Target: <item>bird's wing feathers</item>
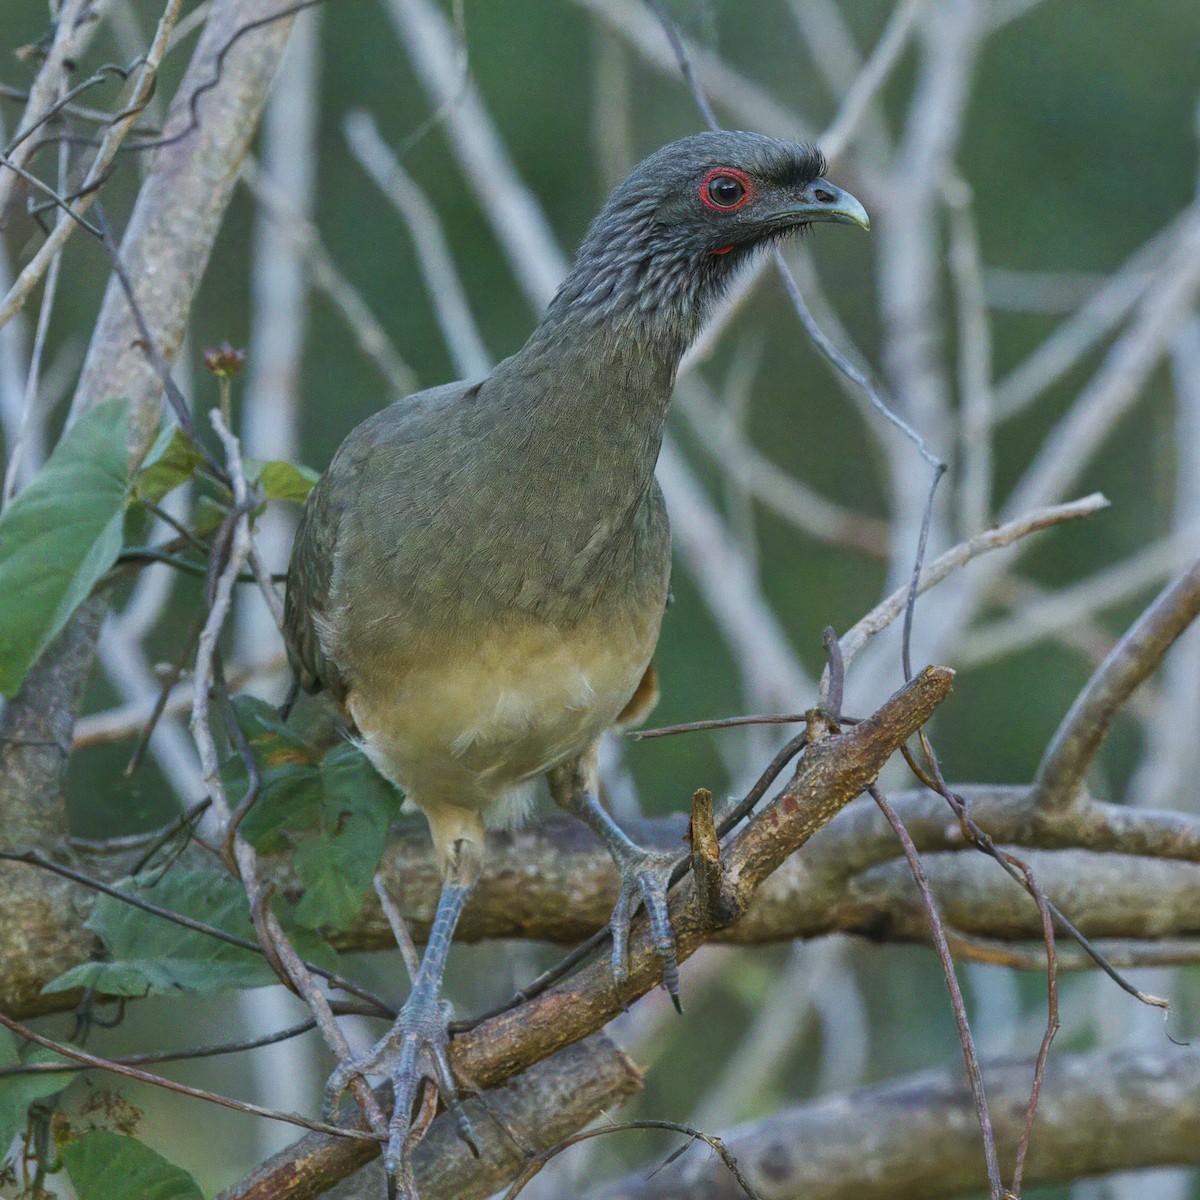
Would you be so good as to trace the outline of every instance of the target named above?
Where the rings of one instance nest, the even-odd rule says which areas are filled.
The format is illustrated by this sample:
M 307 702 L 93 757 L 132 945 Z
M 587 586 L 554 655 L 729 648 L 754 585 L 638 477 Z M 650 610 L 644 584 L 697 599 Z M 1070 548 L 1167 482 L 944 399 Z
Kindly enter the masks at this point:
M 334 565 L 334 551 L 337 543 L 338 507 L 326 473 L 312 490 L 305 505 L 296 535 L 289 567 L 284 610 L 284 631 L 289 661 L 301 686 L 310 693 L 325 688 L 340 702 L 344 697 L 343 680 L 326 655 L 318 629 L 327 618 Z
M 449 415 L 473 386 L 459 382 L 421 392 L 393 404 L 364 421 L 349 434 L 307 499 L 293 545 L 285 603 L 285 632 L 290 662 L 302 687 L 309 691 L 326 690 L 340 703 L 345 699 L 347 681 L 339 667 L 330 628 L 337 623 L 339 582 L 346 569 L 346 556 L 360 553 L 373 516 L 383 504 L 402 525 L 408 506 L 404 492 L 420 484 L 418 474 L 405 469 L 408 449 L 446 435 Z M 393 564 L 404 543 L 403 538 L 387 557 Z M 363 495 L 371 495 L 374 505 L 363 507 Z

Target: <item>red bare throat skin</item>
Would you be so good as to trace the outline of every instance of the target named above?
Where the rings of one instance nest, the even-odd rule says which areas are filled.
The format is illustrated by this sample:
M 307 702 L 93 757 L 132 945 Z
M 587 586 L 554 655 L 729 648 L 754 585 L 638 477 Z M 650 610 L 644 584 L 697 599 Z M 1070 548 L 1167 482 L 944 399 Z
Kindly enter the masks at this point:
M 731 244 L 711 250 L 709 253 L 711 256 L 715 256 L 727 254 L 734 248 Z

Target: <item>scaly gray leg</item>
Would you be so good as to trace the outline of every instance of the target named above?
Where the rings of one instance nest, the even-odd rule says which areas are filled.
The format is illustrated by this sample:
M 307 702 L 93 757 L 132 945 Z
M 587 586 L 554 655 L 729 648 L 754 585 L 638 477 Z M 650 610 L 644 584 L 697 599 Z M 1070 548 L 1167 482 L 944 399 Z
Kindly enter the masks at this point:
M 475 885 L 448 881 L 443 884 L 432 928 L 413 988 L 391 1030 L 369 1052 L 338 1064 L 325 1088 L 325 1108 L 328 1115 L 355 1075 L 387 1075 L 393 1086 L 394 1103 L 384 1161 L 387 1176 L 389 1200 L 416 1200 L 410 1163 L 412 1110 L 420 1084 L 427 1079 L 435 1083 L 445 1105 L 458 1113 L 460 1134 L 477 1154 L 469 1122 L 459 1106 L 458 1092 L 447 1054 L 449 1006 L 441 1001 L 441 989 L 448 953 L 458 919 Z
M 612 965 L 614 977 L 619 983 L 627 977 L 628 937 L 631 920 L 639 901 L 645 907 L 655 948 L 663 964 L 663 983 L 677 1010 L 681 1012 L 675 935 L 669 917 L 667 895 L 674 859 L 669 855 L 644 849 L 630 839 L 601 805 L 587 784 L 584 763 L 558 767 L 550 776 L 551 791 L 557 803 L 584 821 L 604 842 L 620 873 L 621 883 L 618 899 L 610 921 L 613 942 Z

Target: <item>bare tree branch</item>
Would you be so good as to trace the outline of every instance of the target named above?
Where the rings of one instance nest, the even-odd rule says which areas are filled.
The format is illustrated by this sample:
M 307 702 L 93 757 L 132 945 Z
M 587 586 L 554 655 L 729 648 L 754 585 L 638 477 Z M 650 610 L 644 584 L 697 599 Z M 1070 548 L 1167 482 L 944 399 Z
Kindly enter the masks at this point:
M 734 70 L 715 56 L 684 39 L 684 44 L 688 57 L 694 66 L 699 84 L 706 94 L 710 95 L 744 127 L 780 137 L 811 137 L 814 132 L 801 115 L 785 107 L 752 80 Z M 677 63 L 658 23 L 644 5 L 633 0 L 578 0 L 579 4 L 624 38 L 646 63 L 673 80 L 679 79 Z
M 439 323 L 447 340 L 457 372 L 463 379 L 475 379 L 486 375 L 493 362 L 479 335 L 435 209 L 383 140 L 371 115 L 360 110 L 348 115 L 345 122 L 347 140 L 357 159 L 402 217 L 417 247 L 418 258 L 431 302 L 439 316 Z
M 486 1103 L 467 1099 L 465 1106 L 483 1155 L 476 1160 L 458 1138 L 453 1115 L 443 1114 L 433 1124 L 414 1154 L 415 1173 L 422 1200 L 482 1200 L 507 1183 L 527 1155 L 548 1148 L 635 1093 L 641 1086 L 641 1071 L 601 1033 L 557 1053 L 486 1097 Z M 370 1146 L 359 1142 L 335 1162 L 325 1152 L 328 1139 L 307 1138 L 260 1166 L 253 1174 L 218 1196 L 216 1200 L 275 1200 L 327 1195 L 333 1200 L 376 1200 L 386 1192 L 383 1171 L 377 1160 L 335 1188 L 333 1184 L 370 1161 Z
M 1200 883 L 1200 819 L 1192 815 L 1094 803 L 1053 813 L 1035 808 L 1030 787 L 960 787 L 974 818 L 999 844 L 1036 852 L 1037 871 L 1047 891 L 1088 935 L 1144 942 L 1139 960 L 1155 961 L 1155 940 L 1191 936 Z M 750 944 L 819 937 L 836 931 L 924 942 L 923 913 L 916 907 L 893 834 L 871 804 L 859 801 L 850 805 L 810 843 L 803 856 L 788 861 L 762 886 L 738 921 L 712 933 L 713 940 Z M 521 938 L 575 944 L 605 926 L 616 896 L 617 878 L 606 853 L 572 823 L 557 821 L 513 835 L 492 834 L 487 868 L 457 936 L 463 941 Z M 967 846 L 940 798 L 919 790 L 890 797 L 926 862 L 940 899 L 952 909 L 955 932 L 1006 943 L 1039 936 L 1038 912 L 992 863 Z M 72 888 L 67 918 L 47 905 L 47 875 L 30 867 L 14 873 L 13 898 L 30 923 L 0 927 L 0 991 L 15 1016 L 67 1010 L 76 1002 L 71 993 L 40 993 L 44 983 L 92 955 L 92 939 L 82 925 L 91 900 L 85 889 Z M 440 884 L 437 867 L 423 830 L 394 835 L 380 871 L 418 942 L 427 936 Z M 342 950 L 391 948 L 394 937 L 376 901 L 370 897 L 353 925 L 333 938 Z M 123 840 L 107 852 L 92 847 L 88 861 L 91 873 L 107 880 L 121 876 L 147 843 L 144 839 Z M 682 817 L 630 824 L 641 843 L 663 851 L 678 850 L 685 827 Z M 300 894 L 289 855 L 263 858 L 264 880 L 283 897 Z M 1176 961 L 1192 961 L 1193 945 L 1163 943 L 1161 953 Z
M 304 256 L 313 287 L 323 293 L 341 316 L 364 355 L 370 360 L 389 387 L 394 398 L 398 399 L 416 390 L 418 383 L 414 372 L 398 353 L 387 333 L 360 293 L 336 265 L 316 227 L 297 212 L 288 199 L 273 186 L 252 157 L 247 157 L 243 170 L 243 179 L 256 200 L 268 210 L 284 232 Z
M 955 1075 L 922 1074 L 857 1092 L 819 1099 L 727 1133 L 723 1138 L 752 1183 L 774 1200 L 946 1200 L 980 1190 L 986 1182 L 969 1093 Z M 1200 1057 L 1195 1050 L 1170 1047 L 1154 1052 L 1060 1055 L 1050 1060 L 1025 1174 L 1027 1184 L 1048 1184 L 1116 1170 L 1176 1163 L 1200 1164 Z M 648 1178 L 644 1167 L 618 1182 L 587 1191 L 586 1200 L 742 1200 L 742 1194 L 707 1156 L 692 1152 Z M 1010 1162 L 1021 1132 L 1032 1062 L 985 1063 L 1002 1161 Z
M 1167 651 L 1200 612 L 1200 561 L 1165 588 L 1121 639 L 1073 703 L 1046 750 L 1034 785 L 1042 805 L 1052 808 L 1073 804 L 1081 798 L 1087 771 L 1117 715 L 1135 689 L 1154 671 Z
M 1155 273 L 1154 287 L 1146 291 L 1128 328 L 1107 354 L 1104 363 L 1048 437 L 1005 504 L 1007 515 L 1056 501 L 1074 481 L 1137 398 L 1181 322 L 1186 318 L 1200 287 L 1200 204 L 1193 204 L 1160 270 Z
M 1034 598 L 1022 601 L 1013 614 L 974 626 L 954 656 L 959 667 L 980 665 L 1026 648 L 1041 640 L 1079 629 L 1100 612 L 1136 598 L 1181 569 L 1195 556 L 1196 535 L 1175 533 L 1167 536 L 1126 559 L 1056 591 L 1034 590 Z M 1030 590 L 1028 584 L 1017 584 L 1017 592 Z M 1108 652 L 1108 645 L 1098 657 Z
M 1028 535 L 1059 523 L 1088 515 L 1108 506 L 1108 501 L 1099 492 L 1070 503 L 1029 512 L 1022 517 L 980 533 L 945 552 L 925 568 L 921 575 L 918 590 L 923 592 L 934 586 L 951 573 L 980 555 L 1012 544 Z M 909 596 L 909 587 L 905 586 L 896 590 L 859 621 L 839 640 L 846 667 L 871 638 L 898 618 L 903 612 Z

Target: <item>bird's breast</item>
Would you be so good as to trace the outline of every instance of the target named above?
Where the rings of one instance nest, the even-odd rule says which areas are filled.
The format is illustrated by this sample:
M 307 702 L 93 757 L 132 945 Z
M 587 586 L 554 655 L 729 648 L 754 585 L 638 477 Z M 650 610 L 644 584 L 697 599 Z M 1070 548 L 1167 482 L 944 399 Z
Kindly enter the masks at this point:
M 429 638 L 421 648 L 409 646 L 391 662 L 386 655 L 357 675 L 347 702 L 366 749 L 378 768 L 415 798 L 486 809 L 506 792 L 586 748 L 615 721 L 635 692 L 649 664 L 659 631 L 661 605 L 639 611 L 609 609 L 563 627 L 514 612 L 473 632 L 469 639 Z

